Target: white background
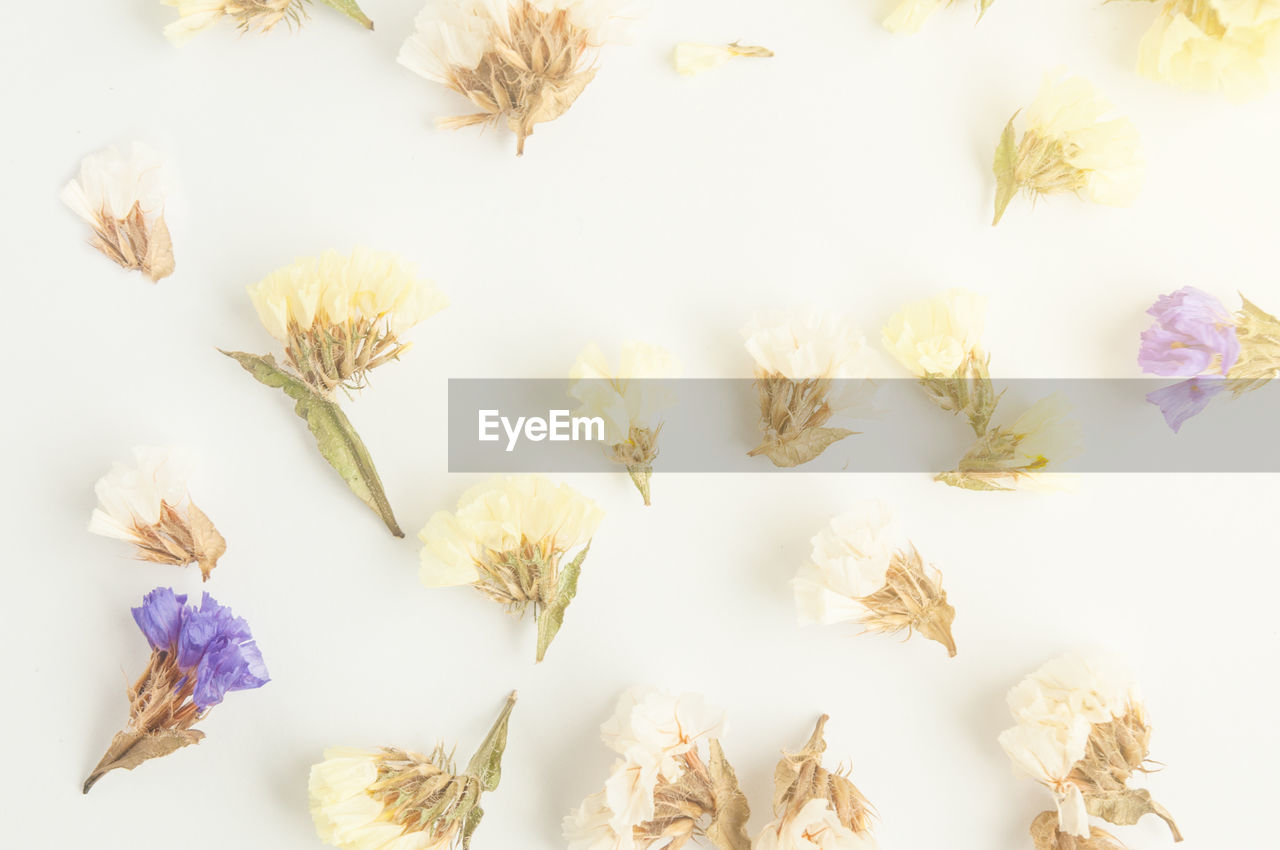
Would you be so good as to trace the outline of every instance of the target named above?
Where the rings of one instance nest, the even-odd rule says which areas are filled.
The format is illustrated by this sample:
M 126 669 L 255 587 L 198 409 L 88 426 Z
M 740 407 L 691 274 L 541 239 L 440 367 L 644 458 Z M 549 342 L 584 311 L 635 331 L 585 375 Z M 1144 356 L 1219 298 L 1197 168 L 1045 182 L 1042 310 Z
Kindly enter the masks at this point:
M 1137 339 L 1153 296 L 1188 283 L 1280 310 L 1276 255 L 1280 120 L 1277 96 L 1242 106 L 1162 87 L 1131 70 L 1152 5 L 1000 0 L 977 29 L 964 2 L 911 39 L 882 31 L 877 4 L 856 0 L 656 2 L 632 44 L 605 50 L 598 78 L 564 119 L 539 127 L 521 161 L 507 132 L 435 131 L 431 119 L 469 106 L 393 62 L 418 5 L 414 0 L 368 0 L 372 35 L 320 6 L 302 33 L 238 38 L 227 24 L 176 50 L 160 34 L 174 12 L 148 0 L 20 3 L 3 30 L 7 386 L 5 416 L 4 760 L 5 844 L 25 848 L 318 848 L 305 796 L 308 768 L 330 744 L 429 748 L 439 739 L 474 748 L 510 688 L 521 689 L 502 783 L 474 845 L 480 850 L 558 849 L 562 815 L 601 785 L 612 760 L 596 733 L 623 687 L 644 683 L 703 692 L 731 716 L 726 748 L 754 805 L 753 832 L 766 823 L 776 753 L 802 744 L 819 712 L 831 712 L 830 752 L 878 807 L 887 850 L 1019 850 L 1049 795 L 1013 774 L 995 739 L 1008 722 L 1004 691 L 1049 657 L 1075 647 L 1105 646 L 1129 660 L 1142 680 L 1155 727 L 1152 756 L 1168 765 L 1147 784 L 1177 816 L 1193 850 L 1273 843 L 1278 725 L 1274 476 L 1086 476 L 1073 494 L 970 494 L 934 484 L 925 476 L 664 476 L 654 481 L 655 507 L 643 510 L 625 475 L 571 478 L 608 510 L 565 627 L 543 666 L 533 667 L 534 631 L 468 589 L 429 591 L 418 584 L 415 530 L 474 481 L 446 473 L 445 392 L 448 377 L 561 377 L 585 342 L 643 338 L 672 348 L 693 376 L 748 375 L 737 330 L 753 309 L 810 303 L 857 314 L 870 338 L 901 302 L 959 284 L 991 296 L 988 342 L 998 376 L 1134 377 Z M 127 715 L 123 687 L 143 666 L 147 650 L 127 611 L 159 583 L 198 593 L 198 573 L 132 563 L 123 544 L 87 534 L 94 480 L 135 444 L 188 445 L 204 460 L 192 492 L 231 543 L 208 589 L 251 622 L 275 681 L 229 699 L 202 724 L 208 740 L 134 772 L 109 775 L 84 799 L 80 783 Z M 454 305 L 413 332 L 416 348 L 347 409 L 373 452 L 409 539 L 394 541 L 326 466 L 282 395 L 258 385 L 214 347 L 272 352 L 243 288 L 296 257 L 363 243 L 408 255 L 450 295 Z M 856 628 L 797 629 L 787 583 L 825 519 L 865 496 L 890 501 L 923 553 L 942 568 L 957 611 L 958 659 L 928 641 L 856 636 Z M 1139 124 L 1149 161 L 1148 187 L 1132 210 L 1111 210 L 1066 199 L 1014 203 L 1000 229 L 991 229 L 991 154 L 1003 124 L 1057 64 L 1088 75 Z M 156 288 L 85 246 L 86 229 L 56 197 L 84 153 L 138 138 L 167 153 L 180 180 L 169 202 L 179 271 Z M 678 40 L 737 40 L 773 47 L 776 60 L 743 61 L 691 81 L 673 74 L 668 54 Z M 1136 849 L 1171 845 L 1155 819 L 1117 832 Z

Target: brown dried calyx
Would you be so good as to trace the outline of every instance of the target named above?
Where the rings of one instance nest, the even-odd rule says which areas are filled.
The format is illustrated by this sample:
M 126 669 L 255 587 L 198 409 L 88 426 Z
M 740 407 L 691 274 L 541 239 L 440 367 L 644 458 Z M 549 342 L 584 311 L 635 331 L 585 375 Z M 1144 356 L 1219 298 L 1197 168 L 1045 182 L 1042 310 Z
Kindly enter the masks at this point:
M 775 771 L 774 815 L 780 822 L 794 816 L 808 803 L 815 799 L 825 799 L 845 827 L 856 833 L 869 832 L 873 822 L 873 808 L 865 797 L 842 772 L 833 773 L 822 767 L 822 756 L 826 749 L 824 731 L 829 715 L 823 715 L 818 721 L 810 739 L 799 754 L 784 754 Z
M 825 427 L 835 412 L 828 401 L 831 385 L 831 379 L 822 378 L 795 380 L 778 373 L 758 374 L 755 382 L 760 409 L 760 417 L 763 439 L 760 445 L 748 452 L 748 456 L 766 455 L 777 467 L 794 467 L 816 458 L 830 445 L 855 433 L 848 429 Z
M 1153 800 L 1147 789 L 1129 789 L 1126 784 L 1135 772 L 1150 772 L 1147 767 L 1151 729 L 1141 705 L 1133 702 L 1123 716 L 1093 726 L 1087 745 L 1086 755 L 1074 765 L 1068 780 L 1081 789 L 1089 814 L 1116 825 L 1134 825 L 1146 814 L 1153 814 L 1164 820 L 1177 843 L 1184 840 L 1171 814 L 1161 805 Z
M 223 7 L 223 13 L 231 17 L 236 23 L 237 28 L 242 32 L 256 31 L 265 33 L 284 21 L 292 28 L 300 25 L 307 16 L 306 0 L 226 0 Z
M 654 461 L 658 454 L 658 438 L 662 428 L 660 423 L 655 429 L 632 425 L 626 442 L 613 445 L 610 454 L 610 459 L 625 466 L 633 482 L 640 493 L 646 506 L 651 505 L 651 480 Z
M 971 351 L 954 375 L 948 376 L 937 373 L 928 374 L 918 380 L 933 402 L 943 410 L 956 414 L 964 414 L 977 437 L 984 435 L 1001 396 L 994 391 L 989 370 L 990 356 L 977 351 Z
M 1036 850 L 1129 850 L 1126 846 L 1109 833 L 1096 827 L 1091 829 L 1089 838 L 1083 838 L 1060 831 L 1057 811 L 1046 811 L 1037 816 L 1031 827 L 1031 834 Z
M 295 322 L 290 323 L 286 348 L 287 361 L 307 385 L 329 400 L 339 387 L 352 391 L 363 389 L 368 384 L 368 373 L 379 366 L 397 359 L 411 347 L 412 343 L 402 342 L 385 327 L 385 323 L 365 320 L 356 322 L 350 320 L 340 325 L 301 327 Z
M 226 550 L 226 541 L 206 514 L 189 500 L 184 513 L 167 502 L 162 502 L 160 518 L 156 524 L 148 526 L 135 524 L 132 530 L 137 558 L 142 561 L 179 566 L 198 564 L 203 580 L 208 581 L 212 571 Z
M 517 156 L 523 155 L 526 138 L 532 134 L 536 124 L 554 120 L 567 111 L 595 76 L 595 69 L 587 66 L 587 56 L 592 46 L 588 32 L 572 24 L 567 9 L 559 8 L 544 12 L 526 0 L 511 4 L 507 31 L 494 27 L 491 46 L 474 68 L 453 67 L 448 73 L 445 82 L 480 108 L 480 113 L 440 119 L 439 126 L 453 129 L 479 124 L 495 124 L 503 120 L 517 136 Z
M 740 787 L 735 773 L 717 740 L 711 740 L 709 762 L 704 763 L 695 749 L 681 756 L 683 772 L 677 781 L 659 785 L 655 792 L 655 818 L 634 828 L 634 837 L 639 847 L 646 848 L 659 843 L 667 850 L 680 850 L 699 837 L 704 838 L 719 850 L 750 850 L 751 844 L 745 828 L 750 815 L 748 802 Z
M 562 625 L 567 608 L 576 595 L 581 568 L 590 547 L 589 541 L 570 562 L 562 567 L 560 563 L 566 553 L 560 550 L 547 550 L 542 544 L 523 539 L 519 548 L 504 552 L 491 551 L 475 562 L 480 577 L 474 586 L 487 597 L 503 604 L 509 612 L 521 617 L 532 604 L 534 609 L 538 633 L 536 661 L 541 662 Z
M 175 268 L 172 240 L 163 215 L 157 215 L 149 222 L 139 203 L 135 203 L 128 215 L 122 219 L 117 219 L 105 208 L 98 213 L 93 223 L 94 235 L 91 244 L 124 269 L 141 271 L 153 284 L 172 274 Z
M 857 600 L 869 611 L 859 622 L 873 632 L 892 634 L 903 631 L 916 632 L 943 645 L 953 658 L 958 654 L 952 632 L 955 610 L 947 601 L 940 571 L 931 566 L 926 566 L 917 549 L 913 545 L 908 552 L 900 551 L 895 553 L 886 572 L 886 585 L 875 593 Z

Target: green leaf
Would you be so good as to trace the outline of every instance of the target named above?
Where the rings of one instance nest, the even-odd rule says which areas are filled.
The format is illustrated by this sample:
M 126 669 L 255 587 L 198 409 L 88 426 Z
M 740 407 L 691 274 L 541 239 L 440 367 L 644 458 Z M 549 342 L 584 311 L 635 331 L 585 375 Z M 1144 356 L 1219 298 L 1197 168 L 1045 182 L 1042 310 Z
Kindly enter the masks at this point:
M 469 763 L 465 773 L 478 779 L 486 791 L 497 790 L 501 777 L 501 763 L 507 742 L 510 717 L 517 700 L 517 693 L 512 691 L 500 715 Z
M 221 352 L 237 362 L 264 385 L 281 389 L 296 402 L 294 411 L 307 422 L 322 455 L 347 483 L 350 489 L 377 513 L 396 537 L 406 536 L 398 525 L 369 452 L 349 421 L 337 404 L 317 394 L 301 380 L 281 369 L 270 355 L 262 356 L 239 352 Z
M 359 23 L 367 29 L 374 30 L 374 24 L 372 20 L 365 15 L 355 0 L 321 0 L 327 5 L 341 12 Z
M 958 488 L 979 491 L 1011 491 L 1015 488 L 1002 486 L 971 473 L 955 471 L 936 474 L 935 480 Z
M 1127 826 L 1136 824 L 1144 815 L 1153 814 L 1165 821 L 1172 833 L 1175 842 L 1181 842 L 1183 838 L 1171 814 L 1162 806 L 1153 800 L 1147 789 L 1126 789 L 1119 791 L 1088 794 L 1084 797 L 1089 814 L 1117 825 Z
M 463 850 L 469 850 L 470 842 L 472 837 L 484 816 L 484 811 L 481 807 L 477 805 L 470 810 L 463 821 L 462 836 L 462 846 Z
M 727 760 L 718 739 L 710 742 L 710 761 L 708 766 L 715 803 L 713 818 L 706 831 L 707 838 L 720 850 L 750 850 L 751 844 L 746 831 L 746 826 L 750 816 L 749 804 L 739 785 L 735 772 Z
M 822 454 L 830 445 L 856 433 L 847 429 L 838 428 L 816 427 L 803 430 L 790 439 L 763 444 L 750 452 L 751 455 L 764 454 L 778 467 L 791 468 L 813 460 Z
M 590 540 L 581 551 L 563 570 L 559 579 L 559 585 L 555 597 L 539 612 L 537 624 L 538 632 L 537 654 L 536 661 L 541 663 L 547 650 L 562 626 L 565 614 L 569 605 L 576 595 L 581 568 L 590 547 Z
M 1007 207 L 1017 193 L 1018 187 L 1015 175 L 1017 160 L 1017 146 L 1014 122 L 1018 113 L 1014 113 L 1004 130 L 995 153 L 993 168 L 997 183 L 993 226 L 998 225 Z

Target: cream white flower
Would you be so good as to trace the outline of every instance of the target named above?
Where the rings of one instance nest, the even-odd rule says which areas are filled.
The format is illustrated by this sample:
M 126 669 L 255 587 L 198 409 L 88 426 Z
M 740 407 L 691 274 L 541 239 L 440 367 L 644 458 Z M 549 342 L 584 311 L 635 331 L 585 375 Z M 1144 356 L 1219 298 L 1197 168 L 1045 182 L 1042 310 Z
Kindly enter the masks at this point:
M 1012 459 L 1007 462 L 1007 467 L 1032 473 L 1046 471 L 1053 465 L 1058 465 L 1077 456 L 1081 450 L 1081 429 L 1079 423 L 1070 417 L 1071 404 L 1063 395 L 1055 393 L 1040 400 L 1016 419 L 1008 430 L 1016 439 Z
M 818 797 L 810 800 L 796 813 L 767 825 L 753 844 L 753 850 L 878 850 L 878 844 L 870 832 L 855 832 L 842 824 L 837 814 L 826 799 Z
M 901 542 L 897 523 L 889 507 L 880 501 L 859 506 L 834 519 L 811 540 L 812 548 L 810 559 L 801 569 L 792 583 L 801 623 L 832 624 L 856 620 L 865 613 L 865 607 L 859 600 L 884 587 L 889 566 Z
M 126 154 L 113 147 L 86 157 L 81 161 L 79 177 L 69 182 L 60 194 L 63 202 L 94 229 L 93 245 L 123 268 L 140 271 L 154 282 L 170 275 L 174 268 L 172 244 L 164 215 L 168 179 L 162 157 L 152 149 L 140 143 L 134 143 Z
M 885 28 L 893 32 L 911 34 L 917 33 L 934 13 L 945 6 L 950 4 L 951 0 L 899 0 L 891 12 L 884 20 L 883 24 Z
M 1192 90 L 1211 91 L 1222 90 L 1235 100 L 1259 96 L 1268 88 L 1271 74 L 1280 64 L 1280 0 L 1166 0 L 1157 19 L 1142 41 L 1139 53 L 1139 69 L 1144 75 Z
M 699 745 L 724 734 L 725 716 L 723 711 L 710 705 L 698 694 L 675 695 L 655 689 L 632 689 L 622 695 L 611 718 L 601 726 L 601 735 L 606 745 L 629 761 L 642 763 L 648 756 L 656 759 L 659 775 L 665 781 L 673 781 L 681 775 L 680 757 L 695 750 Z
M 89 532 L 133 543 L 138 560 L 178 566 L 198 564 L 206 581 L 226 548 L 225 540 L 205 514 L 190 499 L 187 487 L 191 464 L 190 458 L 185 452 L 164 448 L 135 448 L 132 464 L 117 463 L 94 485 L 99 506 L 92 512 Z
M 687 42 L 678 44 L 673 53 L 673 63 L 677 72 L 685 76 L 692 76 L 722 66 L 735 57 L 755 57 L 766 58 L 774 55 L 771 50 L 757 46 L 742 45 L 738 43 L 724 44 L 715 44 Z
M 661 412 L 674 402 L 672 392 L 659 381 L 680 376 L 681 368 L 674 356 L 664 348 L 637 341 L 627 341 L 622 344 L 618 369 L 613 369 L 601 349 L 593 343 L 583 350 L 570 370 L 570 393 L 581 403 L 574 414 L 578 416 L 601 417 L 605 423 L 605 442 L 611 445 L 625 442 L 635 427 L 654 429 L 659 425 Z
M 618 815 L 607 805 L 605 790 L 585 799 L 582 805 L 564 818 L 562 826 L 563 835 L 568 842 L 568 850 L 635 850 L 636 844 L 631 824 L 618 831 L 612 826 Z
M 165 35 L 173 44 L 181 46 L 199 32 L 211 27 L 224 17 L 231 19 L 241 32 L 257 31 L 264 34 L 283 22 L 292 27 L 299 26 L 307 16 L 307 0 L 160 0 L 163 4 L 177 9 L 180 18 L 164 28 Z M 321 0 L 369 29 L 373 29 L 373 23 L 352 0 Z
M 792 315 L 774 311 L 756 313 L 742 330 L 746 348 L 756 362 L 758 372 L 767 375 L 780 375 L 791 380 L 866 378 L 874 371 L 876 360 L 864 337 L 848 316 L 810 310 Z
M 625 3 L 611 0 L 429 0 L 415 20 L 415 31 L 403 44 L 397 62 L 421 76 L 446 85 L 467 98 L 481 111 L 476 114 L 440 119 L 439 126 L 453 128 L 481 124 L 504 123 L 517 134 L 517 155 L 522 154 L 526 137 L 532 134 L 534 125 L 556 119 L 569 108 L 593 78 L 595 49 L 622 36 L 626 14 Z
M 633 748 L 626 758 L 617 762 L 604 787 L 605 803 L 612 813 L 611 828 L 619 834 L 627 833 L 632 827 L 653 819 L 655 812 L 655 791 L 662 776 L 658 757 L 652 752 Z
M 936 297 L 911 302 L 891 318 L 882 332 L 883 344 L 900 363 L 918 377 L 929 375 L 955 376 L 969 357 L 979 351 L 985 322 L 986 298 L 960 289 L 954 289 Z

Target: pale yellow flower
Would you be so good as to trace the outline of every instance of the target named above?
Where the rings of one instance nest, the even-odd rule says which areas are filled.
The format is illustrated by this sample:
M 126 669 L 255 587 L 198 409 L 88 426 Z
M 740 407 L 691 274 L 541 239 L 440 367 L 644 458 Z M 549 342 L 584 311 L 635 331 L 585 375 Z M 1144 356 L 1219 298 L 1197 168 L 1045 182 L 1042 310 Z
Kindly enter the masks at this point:
M 791 380 L 867 378 L 875 369 L 876 358 L 850 317 L 813 310 L 790 314 L 775 311 L 755 313 L 742 331 L 746 348 L 756 362 L 758 375 L 778 375 Z
M 255 30 L 261 32 L 267 32 L 282 22 L 297 25 L 307 14 L 302 0 L 160 0 L 165 5 L 178 9 L 179 19 L 165 27 L 165 36 L 176 45 L 183 45 L 199 32 L 212 26 L 223 17 L 230 17 L 241 31 Z
M 692 76 L 722 66 L 735 57 L 773 57 L 773 52 L 764 47 L 743 45 L 738 43 L 724 44 L 713 44 L 688 42 L 677 45 L 673 53 L 673 63 L 678 73 L 685 76 Z
M 979 351 L 984 327 L 986 298 L 963 290 L 954 289 L 937 297 L 911 302 L 892 317 L 882 331 L 883 344 L 900 363 L 918 377 L 932 376 L 955 376 L 969 357 Z
M 885 28 L 893 32 L 912 34 L 917 33 L 935 12 L 949 4 L 952 0 L 899 0 L 891 12 L 883 21 Z
M 637 341 L 627 341 L 622 344 L 619 364 L 615 369 L 594 342 L 582 351 L 570 370 L 570 393 L 582 403 L 575 411 L 576 416 L 599 417 L 605 421 L 605 442 L 612 445 L 626 441 L 635 427 L 654 429 L 660 424 L 660 412 L 675 401 L 670 390 L 661 380 L 678 377 L 682 369 L 673 355 L 664 348 Z
M 1245 99 L 1260 95 L 1268 88 L 1271 74 L 1280 63 L 1280 0 L 1166 0 L 1158 18 L 1142 41 L 1139 52 L 1139 69 L 1144 75 L 1191 90 L 1208 91 L 1222 90 L 1232 99 Z

